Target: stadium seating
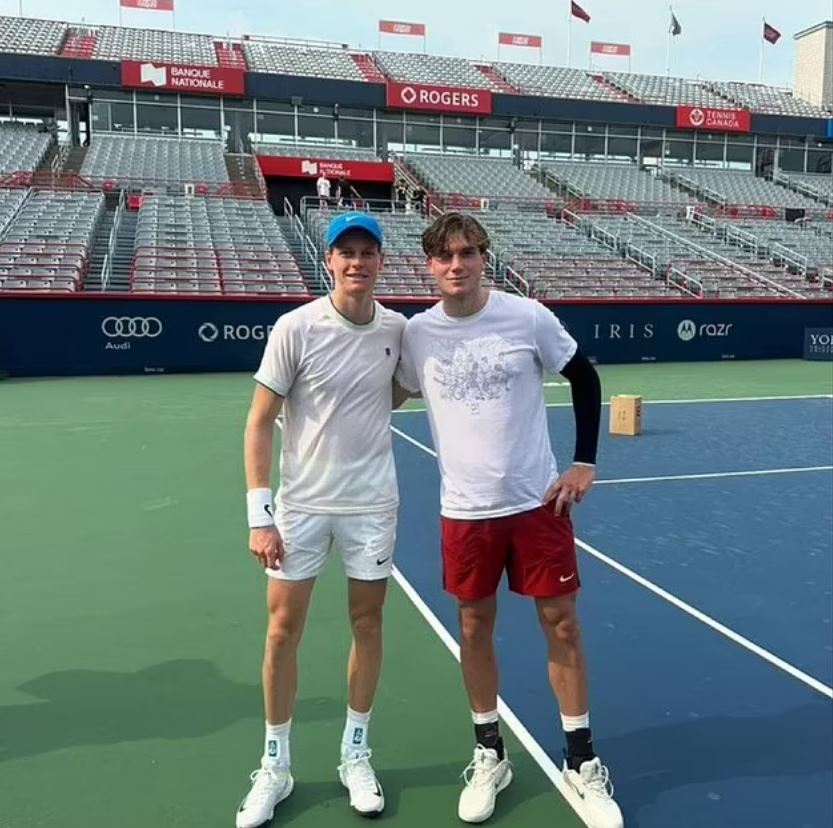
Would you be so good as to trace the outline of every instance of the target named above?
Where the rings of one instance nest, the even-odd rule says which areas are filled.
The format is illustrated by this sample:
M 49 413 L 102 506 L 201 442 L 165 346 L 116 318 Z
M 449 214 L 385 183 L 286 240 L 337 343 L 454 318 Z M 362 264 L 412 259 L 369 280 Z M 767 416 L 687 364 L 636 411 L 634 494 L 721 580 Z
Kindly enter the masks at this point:
M 435 193 L 456 194 L 473 197 L 486 197 L 510 201 L 545 201 L 553 198 L 553 194 L 542 185 L 513 165 L 510 160 L 482 158 L 467 156 L 450 156 L 414 154 L 406 157 L 407 164 Z
M 630 73 L 606 72 L 605 77 L 618 87 L 643 102 L 673 106 L 683 105 L 725 108 L 730 105 L 728 101 L 708 89 L 702 82 L 680 78 Z
M 349 52 L 336 49 L 310 48 L 298 46 L 291 46 L 254 40 L 247 40 L 242 44 L 249 68 L 253 71 L 266 72 L 285 75 L 295 75 L 361 81 L 365 79 Z
M 139 212 L 130 291 L 162 293 L 284 294 L 306 295 L 308 291 L 296 261 L 269 205 L 265 201 L 165 196 L 152 196 L 144 199 Z
M 67 24 L 63 22 L 17 17 L 0 16 L 0 53 L 40 54 L 49 55 L 58 54 L 67 31 Z
M 10 290 L 72 292 L 81 289 L 88 267 L 90 247 L 95 227 L 104 209 L 104 198 L 103 194 L 39 192 L 32 191 L 7 227 L 0 243 L 0 289 Z
M 219 65 L 213 39 L 209 36 L 168 31 L 120 27 L 102 26 L 95 29 L 96 42 L 93 54 L 94 59 L 113 60 L 151 60 L 163 62 L 215 66 Z
M 30 172 L 35 170 L 43 160 L 52 142 L 52 136 L 48 133 L 39 130 L 36 126 L 28 124 L 5 123 L 0 126 L 0 173 L 6 173 L 23 171 Z
M 424 297 L 437 294 L 433 278 L 427 268 L 420 238 L 428 223 L 421 215 L 413 214 L 377 213 L 375 217 L 382 227 L 385 238 L 385 262 L 375 290 L 377 296 L 411 296 Z M 307 212 L 307 225 L 310 236 L 320 251 L 325 249 L 326 228 L 333 215 L 332 211 L 321 211 L 313 209 Z
M 0 189 L 0 239 L 6 226 L 10 222 L 17 212 L 27 195 L 27 191 L 23 189 Z
M 380 160 L 372 149 L 348 147 L 338 145 L 257 143 L 252 142 L 252 152 L 256 155 L 268 155 L 301 158 L 366 161 L 372 162 Z
M 218 183 L 229 181 L 228 173 L 224 159 L 222 142 L 217 141 L 151 137 L 131 137 L 112 134 L 95 134 L 80 170 L 83 176 L 95 182 L 121 182 L 139 185 L 166 182 Z
M 572 98 L 586 100 L 609 101 L 623 101 L 623 95 L 617 93 L 609 87 L 594 80 L 585 71 L 571 68 L 522 63 L 499 63 L 495 65 L 505 79 L 512 84 L 523 94 L 530 94 L 561 98 Z
M 756 112 L 794 116 L 817 117 L 825 117 L 825 112 L 808 102 L 794 96 L 790 91 L 760 84 L 729 82 L 710 82 L 710 87 L 731 100 Z
M 471 63 L 463 58 L 444 57 L 419 53 L 378 52 L 374 54 L 377 63 L 390 78 L 396 81 L 487 89 L 501 91 L 500 87 L 492 82 Z
M 665 181 L 633 164 L 594 163 L 590 162 L 557 162 L 544 165 L 544 170 L 564 186 L 584 197 L 602 200 L 618 201 L 634 204 L 638 203 L 661 204 L 683 204 L 692 202 L 692 195 L 673 188 Z
M 783 180 L 788 186 L 813 198 L 833 205 L 833 176 L 829 174 L 815 174 L 779 173 L 779 181 Z
M 679 179 L 693 184 L 698 188 L 704 188 L 725 200 L 726 205 L 763 205 L 783 208 L 788 207 L 818 209 L 818 203 L 802 195 L 746 172 L 692 168 L 686 168 L 678 174 Z

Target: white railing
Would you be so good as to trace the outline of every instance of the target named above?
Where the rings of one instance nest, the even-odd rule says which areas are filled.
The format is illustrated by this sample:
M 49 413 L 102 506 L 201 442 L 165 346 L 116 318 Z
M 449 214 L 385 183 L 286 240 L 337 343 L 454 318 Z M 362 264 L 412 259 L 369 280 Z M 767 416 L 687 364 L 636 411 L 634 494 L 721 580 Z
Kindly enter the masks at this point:
M 697 298 L 703 298 L 704 294 L 704 287 L 702 282 L 699 278 L 686 274 L 684 270 L 674 265 L 670 270 L 667 279 L 667 283 L 690 295 Z M 691 289 L 692 284 L 696 290 Z
M 125 193 L 122 189 L 120 193 L 108 242 L 108 248 L 102 266 L 100 274 L 100 291 L 105 292 L 109 286 L 112 273 L 113 260 L 117 241 L 118 232 L 123 218 L 125 207 Z

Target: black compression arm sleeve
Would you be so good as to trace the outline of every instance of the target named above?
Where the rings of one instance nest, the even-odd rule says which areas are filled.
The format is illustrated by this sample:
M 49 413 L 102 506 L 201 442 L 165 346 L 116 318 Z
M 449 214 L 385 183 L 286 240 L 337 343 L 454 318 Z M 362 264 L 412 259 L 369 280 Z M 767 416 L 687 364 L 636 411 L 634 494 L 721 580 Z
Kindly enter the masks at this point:
M 593 365 L 578 349 L 575 354 L 560 373 L 570 382 L 575 422 L 576 439 L 574 461 L 582 463 L 595 464 L 598 444 L 601 415 L 601 383 L 597 372 Z

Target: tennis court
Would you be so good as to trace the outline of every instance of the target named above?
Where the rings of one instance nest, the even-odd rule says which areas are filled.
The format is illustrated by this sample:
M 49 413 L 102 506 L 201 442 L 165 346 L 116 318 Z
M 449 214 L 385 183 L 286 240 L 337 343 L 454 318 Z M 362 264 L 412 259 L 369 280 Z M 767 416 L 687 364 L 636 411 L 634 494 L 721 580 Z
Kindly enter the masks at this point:
M 241 447 L 251 380 L 241 374 L 4 382 L 0 386 L 0 517 L 3 570 L 0 590 L 0 826 L 228 826 L 259 755 L 263 736 L 259 678 L 264 616 L 262 578 L 246 550 Z M 772 362 L 604 367 L 605 394 L 638 393 L 646 399 L 645 432 L 638 438 L 602 438 L 599 484 L 575 515 L 584 587 L 581 608 L 591 674 L 591 714 L 598 750 L 611 768 L 627 826 L 653 827 L 828 826 L 833 820 L 833 516 L 833 373 L 827 364 Z M 370 737 L 389 804 L 382 820 L 395 826 L 455 825 L 459 774 L 471 756 L 471 726 L 454 651 L 454 605 L 439 589 L 438 478 L 426 417 L 416 405 L 393 416 L 402 500 L 396 577 L 386 609 L 386 659 Z M 356 825 L 335 775 L 344 709 L 344 662 L 348 645 L 344 585 L 338 567 L 331 566 L 317 589 L 301 659 L 301 683 L 292 741 L 297 790 L 278 812 L 276 826 Z M 546 679 L 543 645 L 530 605 L 503 591 L 498 634 L 507 740 L 517 774 L 490 824 L 524 828 L 580 825 L 550 782 L 563 742 Z M 562 466 L 572 450 L 569 388 L 548 387 L 550 426 Z

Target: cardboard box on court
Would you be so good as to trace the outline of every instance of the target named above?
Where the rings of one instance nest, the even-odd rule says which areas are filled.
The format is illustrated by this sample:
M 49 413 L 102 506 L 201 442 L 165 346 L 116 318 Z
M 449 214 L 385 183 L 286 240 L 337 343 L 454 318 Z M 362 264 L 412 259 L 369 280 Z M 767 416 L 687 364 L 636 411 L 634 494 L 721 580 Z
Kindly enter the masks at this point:
M 636 436 L 640 434 L 642 429 L 642 396 L 630 395 L 618 395 L 612 397 L 610 403 L 610 433 L 614 435 Z

